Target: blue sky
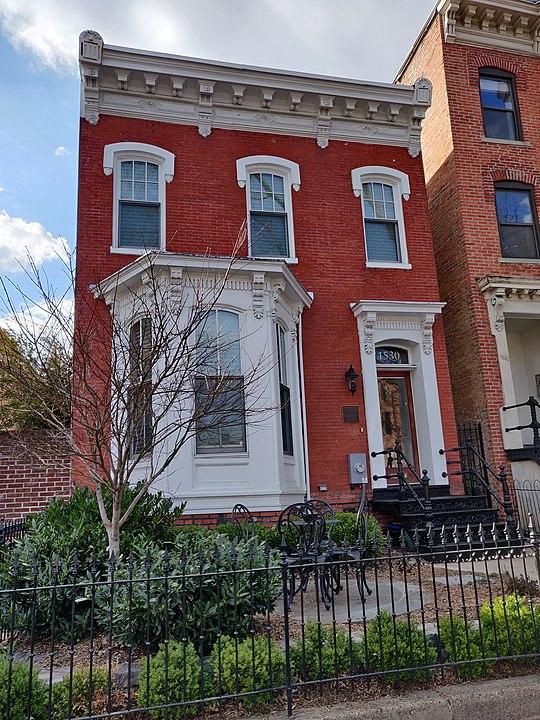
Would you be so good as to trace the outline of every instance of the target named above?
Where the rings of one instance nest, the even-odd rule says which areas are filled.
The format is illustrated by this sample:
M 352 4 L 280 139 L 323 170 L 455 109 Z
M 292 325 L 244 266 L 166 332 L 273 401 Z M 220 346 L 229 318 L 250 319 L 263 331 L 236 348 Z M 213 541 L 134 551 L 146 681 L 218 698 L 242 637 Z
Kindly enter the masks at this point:
M 141 0 L 0 0 L 0 275 L 7 276 L 12 282 L 26 284 L 19 265 L 29 253 L 52 279 L 59 278 L 57 255 L 65 246 L 74 247 L 76 230 L 77 166 L 79 111 L 79 85 L 77 65 L 77 37 L 82 29 L 96 29 L 106 42 L 166 52 L 390 82 L 432 7 L 432 0 L 239 0 Z

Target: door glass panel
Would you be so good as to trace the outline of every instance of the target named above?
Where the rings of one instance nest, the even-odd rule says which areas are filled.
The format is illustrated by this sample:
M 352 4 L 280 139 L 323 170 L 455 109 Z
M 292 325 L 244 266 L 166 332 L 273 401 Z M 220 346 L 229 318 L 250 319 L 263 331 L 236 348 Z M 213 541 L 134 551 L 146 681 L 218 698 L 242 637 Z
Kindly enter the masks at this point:
M 378 379 L 379 398 L 384 449 L 393 449 L 397 442 L 401 443 L 404 454 L 410 462 L 414 464 L 414 456 L 409 403 L 408 401 L 406 379 L 402 377 L 382 377 Z

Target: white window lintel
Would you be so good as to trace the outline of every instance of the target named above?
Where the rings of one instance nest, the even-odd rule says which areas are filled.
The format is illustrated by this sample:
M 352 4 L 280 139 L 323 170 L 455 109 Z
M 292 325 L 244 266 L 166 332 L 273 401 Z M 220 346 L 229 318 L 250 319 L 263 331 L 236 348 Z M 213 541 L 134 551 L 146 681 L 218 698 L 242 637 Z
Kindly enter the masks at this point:
M 155 161 L 160 162 L 163 166 L 164 178 L 167 183 L 171 182 L 174 176 L 175 155 L 171 152 L 160 147 L 144 143 L 132 142 L 119 142 L 105 145 L 103 157 L 103 168 L 105 175 L 110 175 L 113 173 L 115 156 L 121 155 L 123 157 L 135 156 L 142 157 L 149 161 Z
M 237 177 L 238 184 L 241 188 L 245 188 L 247 183 L 247 178 L 249 173 L 257 169 L 267 168 L 274 171 L 278 170 L 285 171 L 292 187 L 297 192 L 300 188 L 300 169 L 298 163 L 277 156 L 257 155 L 241 158 L 236 161 Z
M 356 197 L 360 197 L 362 190 L 362 183 L 368 180 L 379 179 L 389 181 L 398 187 L 400 195 L 407 201 L 410 196 L 410 187 L 409 178 L 407 174 L 394 168 L 382 166 L 364 166 L 353 169 L 351 173 L 353 192 Z

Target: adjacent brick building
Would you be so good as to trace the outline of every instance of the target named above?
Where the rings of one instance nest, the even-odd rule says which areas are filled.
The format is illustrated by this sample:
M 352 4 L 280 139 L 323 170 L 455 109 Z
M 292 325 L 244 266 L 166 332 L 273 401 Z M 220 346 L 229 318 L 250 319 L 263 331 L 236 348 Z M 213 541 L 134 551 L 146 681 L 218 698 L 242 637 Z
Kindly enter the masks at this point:
M 443 311 L 457 421 L 481 421 L 489 458 L 494 464 L 511 462 L 517 486 L 540 480 L 539 447 L 535 448 L 532 428 L 506 433 L 504 428 L 531 424 L 530 406 L 503 412 L 502 407 L 540 399 L 540 235 L 539 230 L 540 182 L 540 3 L 523 0 L 497 0 L 474 3 L 442 0 L 430 16 L 398 74 L 397 81 L 407 83 L 422 74 L 433 84 L 433 101 L 425 119 L 422 134 L 422 153 L 441 298 L 447 303 Z

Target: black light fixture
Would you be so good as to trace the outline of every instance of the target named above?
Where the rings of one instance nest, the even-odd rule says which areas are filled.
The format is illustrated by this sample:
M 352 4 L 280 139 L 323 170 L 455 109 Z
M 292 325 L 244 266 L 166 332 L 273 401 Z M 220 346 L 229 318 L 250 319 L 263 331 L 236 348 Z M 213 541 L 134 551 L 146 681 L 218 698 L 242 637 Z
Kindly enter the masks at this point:
M 357 386 L 357 380 L 359 376 L 351 364 L 349 368 L 345 373 L 345 377 L 349 391 L 353 394 L 356 392 Z

